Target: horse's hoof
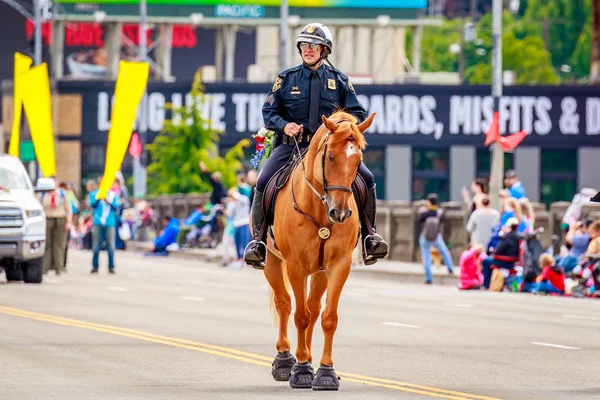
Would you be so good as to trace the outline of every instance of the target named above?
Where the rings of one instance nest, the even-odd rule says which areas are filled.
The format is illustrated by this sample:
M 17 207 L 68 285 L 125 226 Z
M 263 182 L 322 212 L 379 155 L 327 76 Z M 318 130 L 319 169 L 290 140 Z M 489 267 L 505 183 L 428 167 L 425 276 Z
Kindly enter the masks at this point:
M 303 388 L 310 389 L 312 386 L 314 375 L 314 370 L 311 364 L 307 360 L 307 362 L 300 364 L 296 362 L 293 367 L 289 379 L 290 386 L 293 388 Z
M 295 357 L 288 351 L 284 352 L 279 352 L 276 357 L 272 365 L 272 374 L 273 378 L 277 381 L 289 381 L 291 371 L 296 362 Z
M 332 366 L 325 365 L 321 365 L 318 369 L 315 377 L 312 383 L 312 389 L 316 391 L 327 390 L 333 390 L 337 391 L 339 388 L 339 378 L 336 373 Z

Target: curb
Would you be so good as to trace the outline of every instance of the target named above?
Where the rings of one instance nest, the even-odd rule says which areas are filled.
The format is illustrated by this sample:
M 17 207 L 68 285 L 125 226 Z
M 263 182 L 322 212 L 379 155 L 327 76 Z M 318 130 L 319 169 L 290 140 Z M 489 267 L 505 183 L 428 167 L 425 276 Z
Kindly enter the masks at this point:
M 424 276 L 423 272 L 407 271 L 403 271 L 399 262 L 398 270 L 391 270 L 388 268 L 378 268 L 376 264 L 372 267 L 360 265 L 361 266 L 353 266 L 351 273 L 352 274 L 371 279 L 382 279 L 405 283 L 424 284 Z M 195 250 L 180 250 L 170 252 L 169 257 L 187 260 L 204 262 L 218 264 L 221 259 L 220 254 L 215 254 L 213 250 L 193 249 Z M 448 275 L 445 271 L 441 272 L 436 271 L 434 266 L 433 275 L 434 285 L 451 286 L 457 287 L 458 283 L 458 278 L 456 274 L 452 275 Z M 140 242 L 128 241 L 126 251 L 135 252 L 142 252 L 149 251 L 152 247 L 152 242 Z M 394 262 L 388 260 L 388 264 Z

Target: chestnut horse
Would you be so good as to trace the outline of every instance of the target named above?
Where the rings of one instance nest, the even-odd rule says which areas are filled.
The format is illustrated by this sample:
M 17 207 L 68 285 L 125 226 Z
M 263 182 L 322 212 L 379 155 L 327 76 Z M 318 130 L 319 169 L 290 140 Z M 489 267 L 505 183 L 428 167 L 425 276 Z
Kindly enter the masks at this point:
M 269 236 L 267 245 L 268 251 L 264 273 L 271 287 L 271 306 L 274 302 L 278 318 L 279 336 L 276 345 L 278 354 L 273 363 L 272 374 L 276 380 L 288 381 L 293 388 L 312 388 L 316 390 L 338 390 L 339 379 L 334 371 L 332 353 L 333 339 L 338 323 L 337 309 L 342 290 L 351 269 L 353 248 L 357 245 L 359 232 L 359 213 L 351 188 L 362 159 L 362 151 L 367 144 L 362 133 L 371 125 L 375 114 L 371 114 L 365 121 L 358 125 L 355 117 L 339 110 L 329 118 L 322 117 L 323 123 L 314 136 L 302 163 L 297 165 L 286 185 L 280 190 L 275 205 L 273 231 L 275 245 Z M 311 347 L 314 327 L 321 309 L 321 298 L 327 290 L 325 309 L 320 319 L 324 335 L 324 346 L 319 368 L 315 376 L 312 361 Z M 290 352 L 290 342 L 288 336 L 288 322 L 292 307 L 289 289 L 290 285 L 293 291 L 296 307 L 294 317 L 298 340 L 295 359 Z

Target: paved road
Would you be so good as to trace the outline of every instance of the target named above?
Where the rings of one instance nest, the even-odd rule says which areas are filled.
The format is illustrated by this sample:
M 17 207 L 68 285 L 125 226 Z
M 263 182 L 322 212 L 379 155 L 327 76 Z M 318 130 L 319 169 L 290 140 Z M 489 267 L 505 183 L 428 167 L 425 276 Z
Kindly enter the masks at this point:
M 261 273 L 248 268 L 233 270 L 181 259 L 146 258 L 130 253 L 118 253 L 117 275 L 109 276 L 105 268 L 96 276 L 89 275 L 90 253 L 70 251 L 69 273 L 56 278 L 50 273 L 43 285 L 0 284 L 0 399 L 236 399 L 326 398 L 331 399 L 425 399 L 429 397 L 459 399 L 600 399 L 600 344 L 600 303 L 595 301 L 480 292 L 463 293 L 448 287 L 405 284 L 351 275 L 341 301 L 340 322 L 334 345 L 335 368 L 342 378 L 340 392 L 330 393 L 291 389 L 286 383 L 274 382 L 270 375 L 270 364 L 275 353 L 276 330 L 268 306 L 267 285 Z M 319 360 L 323 337 L 317 326 L 313 357 Z M 291 323 L 291 340 L 295 344 L 295 329 Z

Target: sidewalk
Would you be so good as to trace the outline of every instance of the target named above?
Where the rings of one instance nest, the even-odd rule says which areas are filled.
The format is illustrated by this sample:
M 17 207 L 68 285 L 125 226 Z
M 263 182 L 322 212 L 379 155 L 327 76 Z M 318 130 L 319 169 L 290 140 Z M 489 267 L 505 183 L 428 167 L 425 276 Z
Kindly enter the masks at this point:
M 372 266 L 354 265 L 351 273 L 355 275 L 359 275 L 370 278 L 394 280 L 401 282 L 423 284 L 424 282 L 424 272 L 422 264 L 407 262 L 385 260 L 381 260 Z M 220 246 L 215 249 L 183 249 L 170 252 L 168 257 L 192 260 L 200 260 L 211 263 L 220 263 L 222 252 Z M 446 268 L 443 266 L 439 269 L 434 266 L 432 270 L 434 285 L 458 286 L 459 269 L 456 265 L 452 276 L 448 275 Z M 152 242 L 140 242 L 128 241 L 126 250 L 140 253 L 148 251 L 152 248 Z

